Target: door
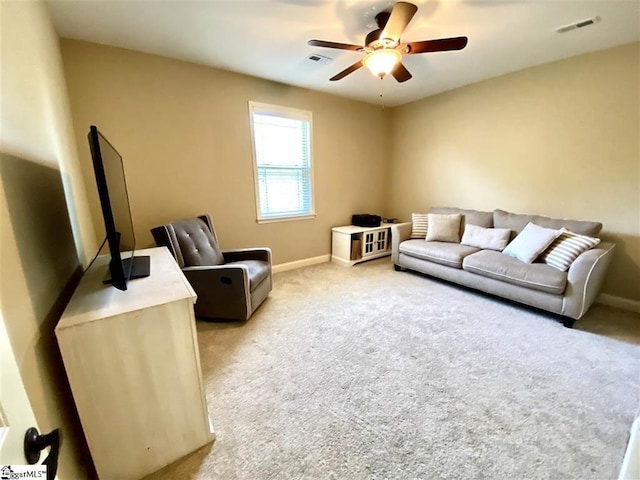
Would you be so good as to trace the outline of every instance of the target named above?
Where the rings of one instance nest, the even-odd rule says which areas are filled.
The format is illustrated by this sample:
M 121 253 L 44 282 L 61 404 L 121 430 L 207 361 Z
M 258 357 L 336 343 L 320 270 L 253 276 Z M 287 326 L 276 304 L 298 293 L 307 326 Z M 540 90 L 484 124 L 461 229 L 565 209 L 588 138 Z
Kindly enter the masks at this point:
M 362 256 L 363 258 L 374 254 L 375 244 L 375 232 L 365 232 L 363 236 L 364 236 L 363 243 L 363 247 L 362 245 L 363 251 Z
M 387 231 L 385 228 L 384 230 L 380 230 L 376 232 L 377 238 L 376 237 L 375 253 L 379 253 L 383 252 L 387 250 Z
M 0 467 L 7 465 L 26 465 L 26 461 L 23 448 L 25 433 L 28 428 L 36 426 L 35 418 L 25 390 L 5 327 L 4 320 L 0 313 Z

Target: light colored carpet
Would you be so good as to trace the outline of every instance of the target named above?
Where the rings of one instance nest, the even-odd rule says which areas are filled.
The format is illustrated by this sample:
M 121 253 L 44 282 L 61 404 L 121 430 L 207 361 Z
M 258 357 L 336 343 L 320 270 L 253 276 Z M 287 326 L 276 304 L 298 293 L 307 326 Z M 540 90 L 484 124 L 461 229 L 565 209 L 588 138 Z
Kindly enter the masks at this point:
M 218 440 L 148 478 L 231 479 L 567 479 L 616 479 L 640 396 L 640 316 L 597 305 L 572 329 L 565 328 L 554 317 L 416 274 L 394 271 L 387 258 L 348 268 L 329 263 L 277 274 L 271 297 L 247 323 L 198 323 L 199 344 L 210 414 Z

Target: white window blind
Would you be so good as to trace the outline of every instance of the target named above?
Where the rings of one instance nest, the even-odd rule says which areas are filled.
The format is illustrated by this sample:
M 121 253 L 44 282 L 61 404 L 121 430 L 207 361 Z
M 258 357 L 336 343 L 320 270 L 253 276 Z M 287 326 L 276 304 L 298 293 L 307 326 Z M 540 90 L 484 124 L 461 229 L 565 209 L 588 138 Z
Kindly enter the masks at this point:
M 311 153 L 311 112 L 304 111 L 250 102 L 251 123 L 252 127 L 257 208 L 258 220 L 290 219 L 314 215 L 313 198 L 313 183 Z

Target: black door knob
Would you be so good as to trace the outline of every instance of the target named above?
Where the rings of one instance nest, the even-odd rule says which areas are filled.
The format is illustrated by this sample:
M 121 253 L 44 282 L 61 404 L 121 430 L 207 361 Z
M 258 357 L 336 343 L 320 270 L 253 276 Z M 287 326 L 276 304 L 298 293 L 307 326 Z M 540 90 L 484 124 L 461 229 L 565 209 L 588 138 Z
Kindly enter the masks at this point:
M 32 465 L 37 463 L 40 457 L 40 454 L 43 449 L 50 447 L 49 454 L 41 464 L 47 466 L 47 480 L 54 480 L 57 472 L 58 460 L 61 441 L 60 429 L 56 429 L 45 435 L 41 435 L 35 427 L 27 429 L 24 440 L 24 453 L 28 464 Z

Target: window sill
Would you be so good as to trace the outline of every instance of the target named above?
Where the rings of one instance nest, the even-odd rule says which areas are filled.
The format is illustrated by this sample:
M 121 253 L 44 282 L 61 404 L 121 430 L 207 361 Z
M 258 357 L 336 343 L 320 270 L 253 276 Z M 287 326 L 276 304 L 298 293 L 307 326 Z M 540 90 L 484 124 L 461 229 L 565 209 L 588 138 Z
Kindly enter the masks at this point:
M 308 214 L 296 216 L 279 217 L 273 218 L 262 218 L 257 219 L 257 224 L 272 223 L 283 222 L 301 220 L 306 220 L 315 218 L 317 214 L 313 213 L 312 214 Z

